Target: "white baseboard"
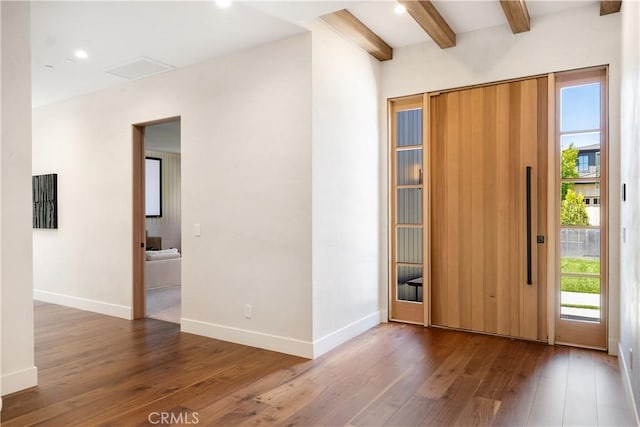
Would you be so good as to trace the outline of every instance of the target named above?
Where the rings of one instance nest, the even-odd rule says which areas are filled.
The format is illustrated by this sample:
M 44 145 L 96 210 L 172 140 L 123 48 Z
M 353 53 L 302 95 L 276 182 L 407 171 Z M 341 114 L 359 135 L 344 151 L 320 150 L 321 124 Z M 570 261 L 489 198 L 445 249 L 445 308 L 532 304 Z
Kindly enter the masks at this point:
M 1 386 L 1 390 L 0 393 L 2 396 L 37 386 L 38 382 L 37 375 L 37 367 L 32 367 L 23 370 L 3 375 L 0 382 Z
M 181 320 L 181 331 L 249 346 L 260 348 L 311 359 L 313 356 L 313 344 L 310 342 L 284 337 L 253 331 L 205 322 L 183 318 Z
M 132 319 L 132 308 L 125 306 L 108 303 L 72 296 L 39 290 L 33 290 L 33 299 L 36 300 L 61 305 L 78 309 L 130 320 Z
M 377 311 L 329 334 L 313 342 L 313 357 L 315 358 L 331 350 L 341 344 L 359 335 L 369 329 L 378 325 L 381 321 L 381 311 Z
M 622 375 L 623 382 L 628 405 L 632 410 L 635 420 L 635 425 L 640 425 L 640 419 L 633 395 L 630 378 L 630 374 L 623 355 L 624 353 L 620 343 L 618 343 L 618 359 L 619 365 Z

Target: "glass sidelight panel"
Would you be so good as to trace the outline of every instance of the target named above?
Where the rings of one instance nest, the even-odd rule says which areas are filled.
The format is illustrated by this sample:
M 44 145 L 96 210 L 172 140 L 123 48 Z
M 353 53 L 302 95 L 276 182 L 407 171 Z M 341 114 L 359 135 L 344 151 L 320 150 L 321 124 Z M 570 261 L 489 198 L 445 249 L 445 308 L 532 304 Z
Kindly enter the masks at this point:
M 557 283 L 560 297 L 556 313 L 556 341 L 596 348 L 607 348 L 606 329 L 607 273 L 606 226 L 606 177 L 607 116 L 605 109 L 607 71 L 604 67 L 556 74 L 558 139 L 559 151 L 557 155 L 560 171 L 560 202 L 559 206 L 560 226 L 558 262 L 559 276 Z
M 391 157 L 392 161 L 390 197 L 391 223 L 391 281 L 389 285 L 391 295 L 390 304 L 390 319 L 400 321 L 423 324 L 425 319 L 425 307 L 422 303 L 422 266 L 424 262 L 425 228 L 423 224 L 428 221 L 427 195 L 424 180 L 426 176 L 423 152 L 423 140 L 424 136 L 423 115 L 424 96 L 419 96 L 391 101 Z
M 422 205 L 423 201 L 422 196 L 422 189 L 418 188 L 411 188 L 407 189 L 397 189 L 397 210 L 396 212 L 398 224 L 422 224 Z
M 417 185 L 422 184 L 423 177 L 422 162 L 422 149 L 414 149 L 412 150 L 403 150 L 397 152 L 397 185 Z
M 414 228 L 398 227 L 397 232 L 397 262 L 402 263 L 407 263 L 422 264 L 422 250 L 423 246 L 422 233 L 422 228 Z
M 423 302 L 423 273 L 422 266 L 397 266 L 397 285 L 396 294 L 398 300 L 404 301 Z
M 396 146 L 401 147 L 407 146 L 422 145 L 422 109 L 409 110 L 399 111 L 396 116 L 397 135 Z

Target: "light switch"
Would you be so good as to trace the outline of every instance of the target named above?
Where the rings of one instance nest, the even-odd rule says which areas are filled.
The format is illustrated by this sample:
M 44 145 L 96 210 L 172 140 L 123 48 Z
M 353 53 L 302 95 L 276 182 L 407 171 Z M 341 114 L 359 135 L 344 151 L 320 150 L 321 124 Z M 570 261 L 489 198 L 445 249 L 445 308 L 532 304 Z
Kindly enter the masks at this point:
M 201 235 L 201 227 L 199 223 L 195 223 L 197 224 L 194 224 L 194 234 L 196 237 L 200 237 Z

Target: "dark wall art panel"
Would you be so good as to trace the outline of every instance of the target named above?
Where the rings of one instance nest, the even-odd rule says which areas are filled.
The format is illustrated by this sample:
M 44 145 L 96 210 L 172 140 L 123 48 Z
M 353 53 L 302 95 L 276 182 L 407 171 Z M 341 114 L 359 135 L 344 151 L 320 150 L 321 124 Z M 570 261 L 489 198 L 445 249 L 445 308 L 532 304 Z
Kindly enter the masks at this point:
M 58 225 L 57 206 L 57 174 L 49 174 L 45 175 L 37 175 L 32 177 L 33 209 L 33 228 L 48 229 L 56 229 Z

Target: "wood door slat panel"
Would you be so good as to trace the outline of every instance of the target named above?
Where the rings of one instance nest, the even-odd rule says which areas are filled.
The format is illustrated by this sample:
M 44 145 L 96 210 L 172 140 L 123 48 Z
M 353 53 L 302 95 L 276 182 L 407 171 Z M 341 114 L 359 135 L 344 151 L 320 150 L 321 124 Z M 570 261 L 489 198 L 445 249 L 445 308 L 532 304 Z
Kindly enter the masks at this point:
M 459 248 L 459 277 L 460 295 L 459 314 L 461 328 L 472 329 L 472 296 L 471 279 L 472 275 L 471 260 L 471 242 L 472 230 L 471 225 L 473 216 L 465 213 L 475 211 L 471 203 L 471 173 L 462 174 L 462 171 L 472 171 L 470 151 L 471 153 L 472 126 L 466 124 L 472 124 L 473 114 L 471 100 L 471 90 L 460 92 L 459 107 L 459 127 L 458 132 L 460 140 L 459 149 L 459 175 L 458 204 L 461 214 L 459 218 L 460 241 Z
M 486 273 L 484 258 L 484 237 L 485 217 L 484 213 L 486 197 L 488 192 L 481 183 L 485 174 L 485 147 L 482 143 L 485 139 L 486 127 L 483 120 L 476 120 L 471 122 L 470 143 L 471 162 L 470 167 L 470 193 L 471 208 L 476 213 L 470 217 L 471 227 L 469 239 L 470 243 L 471 270 L 475 273 L 471 275 L 471 330 L 485 330 L 485 313 L 486 295 L 484 278 Z M 485 112 L 482 87 L 471 90 L 470 109 L 484 118 Z
M 510 213 L 509 198 L 518 197 L 511 192 L 508 155 L 509 141 L 509 105 L 510 101 L 508 85 L 504 84 L 496 86 L 497 94 L 497 99 L 495 115 L 497 148 L 496 152 L 497 190 L 496 208 L 497 222 L 496 232 L 497 250 L 497 278 L 496 283 L 497 291 L 496 295 L 497 301 L 497 333 L 503 335 L 510 335 L 510 288 L 509 283 L 512 264 L 510 257 L 510 242 L 509 217 Z
M 432 245 L 438 251 L 433 251 L 431 260 L 432 282 L 443 283 L 447 282 L 446 271 L 446 221 L 444 201 L 445 186 L 444 177 L 444 169 L 445 146 L 440 142 L 444 140 L 444 127 L 432 125 L 431 132 L 432 149 L 431 163 L 432 213 L 431 217 Z M 431 288 L 432 323 L 439 325 L 447 324 L 446 308 L 447 304 L 446 295 L 446 288 L 439 286 Z M 447 110 L 444 97 L 436 97 L 431 99 L 430 104 L 431 124 L 440 123 L 446 116 Z
M 496 207 L 498 198 L 497 185 L 498 181 L 497 168 L 497 140 L 494 136 L 497 132 L 498 124 L 494 117 L 498 101 L 496 87 L 483 87 L 484 102 L 485 106 L 483 121 L 486 129 L 483 135 L 484 139 L 479 143 L 485 150 L 485 165 L 484 184 L 481 180 L 476 184 L 486 189 L 486 199 L 484 213 L 484 257 L 483 261 L 485 265 L 484 285 L 485 291 L 485 332 L 498 333 L 497 299 L 498 263 L 498 235 L 493 231 L 497 229 L 498 220 Z
M 446 267 L 448 284 L 447 288 L 447 300 L 448 326 L 460 328 L 460 298 L 459 273 L 461 266 L 459 262 L 459 246 L 461 238 L 459 230 L 459 221 L 460 211 L 458 193 L 460 168 L 459 161 L 459 139 L 457 118 L 459 114 L 459 92 L 449 94 L 448 115 L 454 120 L 448 120 L 445 129 L 445 139 L 447 143 L 445 147 L 445 168 L 446 183 L 445 187 L 446 229 L 447 243 L 446 247 L 447 259 Z

